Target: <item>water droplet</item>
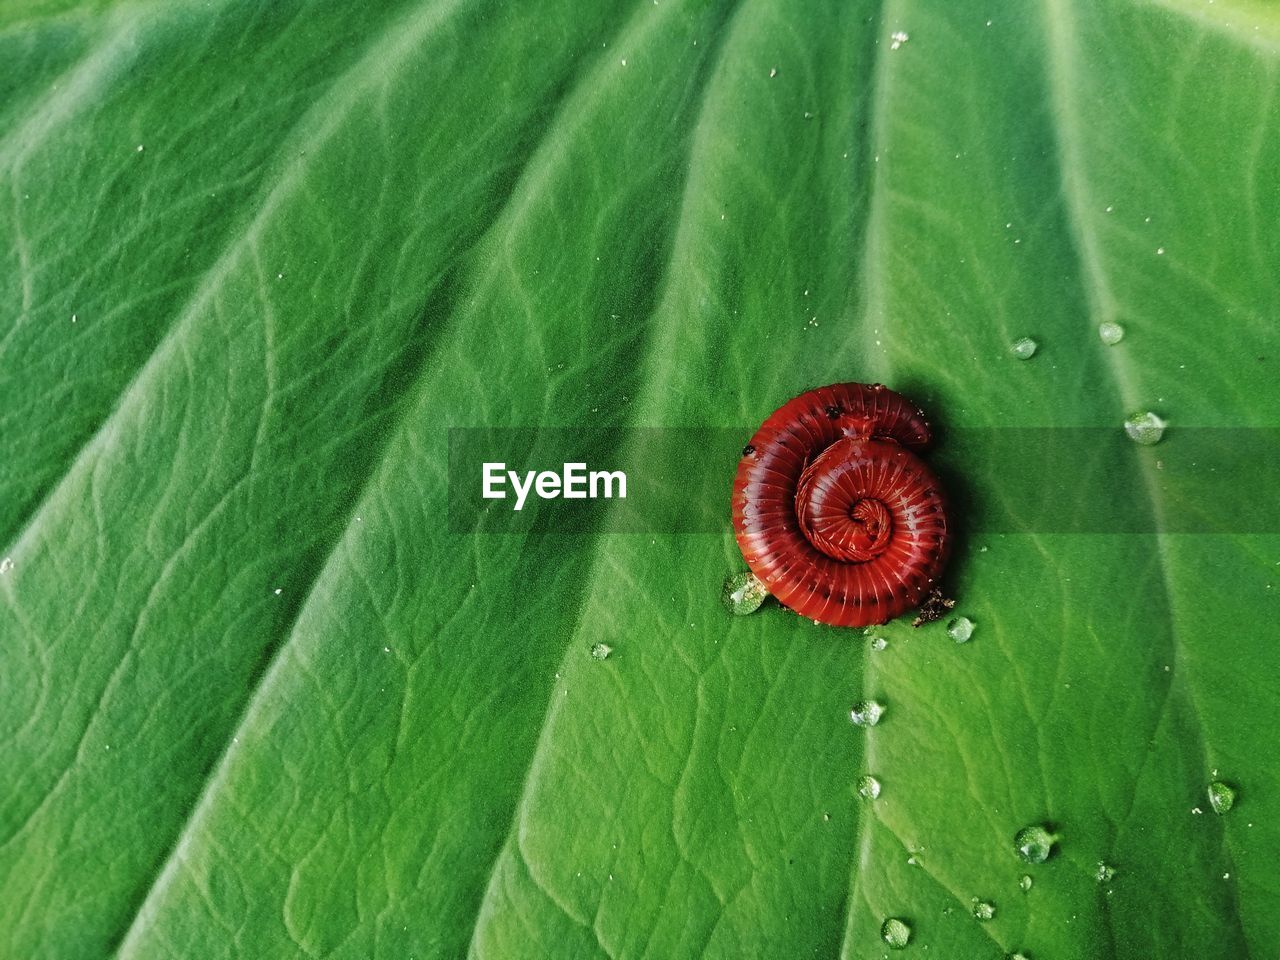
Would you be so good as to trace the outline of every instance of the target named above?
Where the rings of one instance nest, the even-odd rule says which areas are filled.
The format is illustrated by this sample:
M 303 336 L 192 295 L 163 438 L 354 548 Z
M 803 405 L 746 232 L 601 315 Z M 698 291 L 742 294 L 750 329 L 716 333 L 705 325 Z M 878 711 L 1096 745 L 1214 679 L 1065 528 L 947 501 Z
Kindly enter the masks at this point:
M 748 615 L 758 610 L 767 596 L 767 590 L 764 584 L 751 572 L 734 573 L 726 578 L 722 592 L 722 601 L 726 609 L 734 615 Z
M 1223 781 L 1214 781 L 1209 786 L 1207 792 L 1210 805 L 1215 813 L 1221 815 L 1231 810 L 1234 805 L 1236 797 L 1235 789 Z
M 769 72 L 769 78 L 776 78 L 778 72 L 777 68 L 771 68 Z
M 1030 359 L 1036 352 L 1038 345 L 1034 339 L 1027 337 L 1023 337 L 1013 342 L 1010 349 L 1013 356 L 1018 359 L 1023 360 Z
M 899 30 L 892 33 L 890 49 L 897 50 L 910 39 L 907 32 Z
M 967 617 L 961 616 L 951 620 L 948 624 L 947 629 L 948 635 L 957 643 L 966 643 L 972 636 L 974 628 L 974 623 Z
M 1006 955 L 1006 960 L 1031 960 L 1030 956 L 1022 952 L 1017 952 Z
M 1116 868 L 1103 861 L 1098 861 L 1095 873 L 1096 880 L 1100 883 L 1109 883 L 1114 877 L 1116 873 Z
M 591 647 L 590 652 L 591 656 L 596 659 L 602 661 L 606 659 L 611 655 L 613 648 L 608 644 L 601 642 L 597 642 Z
M 871 640 L 871 648 L 876 651 L 882 651 L 887 648 L 888 642 L 884 637 L 876 637 Z
M 1120 342 L 1123 338 L 1125 333 L 1124 328 L 1118 323 L 1108 321 L 1101 323 L 1098 327 L 1098 334 L 1103 343 L 1109 345 L 1113 345 Z
M 975 918 L 981 921 L 985 921 L 993 919 L 996 911 L 995 906 L 991 901 L 983 900 L 976 897 L 972 899 L 972 912 Z
M 1129 438 L 1142 445 L 1153 445 L 1161 441 L 1167 423 L 1154 413 L 1148 411 L 1134 414 L 1126 419 L 1124 426 L 1125 431 Z
M 860 797 L 867 800 L 876 800 L 880 795 L 882 788 L 880 781 L 876 778 L 870 775 L 865 775 L 858 780 L 857 787 L 857 792 Z
M 851 711 L 850 717 L 853 724 L 859 726 L 876 726 L 884 712 L 884 705 L 874 700 L 856 702 Z
M 14 567 L 14 560 L 10 557 L 5 557 L 0 562 L 0 575 L 8 574 Z
M 880 932 L 884 941 L 893 949 L 901 949 L 907 946 L 911 935 L 911 930 L 907 923 L 898 918 L 889 918 L 883 921 Z
M 1038 824 L 1025 827 L 1018 831 L 1014 838 L 1014 844 L 1019 857 L 1028 863 L 1043 863 L 1049 856 L 1057 837 L 1044 826 Z
M 1023 875 L 1019 881 L 1019 886 L 1022 891 L 1027 892 L 1033 887 L 1033 878 L 1029 875 Z

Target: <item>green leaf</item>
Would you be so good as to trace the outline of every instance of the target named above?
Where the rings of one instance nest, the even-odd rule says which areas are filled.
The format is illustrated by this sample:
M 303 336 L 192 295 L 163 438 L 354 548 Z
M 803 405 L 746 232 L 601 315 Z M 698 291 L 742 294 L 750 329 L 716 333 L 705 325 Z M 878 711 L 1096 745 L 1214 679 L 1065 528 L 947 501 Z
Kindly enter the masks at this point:
M 1196 429 L 1231 430 L 1251 450 L 1280 423 L 1275 354 L 1280 14 L 1253 0 L 1051 0 L 1019 5 L 682 0 L 624 5 L 550 0 L 166 5 L 35 0 L 0 13 L 0 559 L 0 954 L 25 958 L 880 957 L 886 916 L 911 925 L 910 956 L 1076 958 L 1265 957 L 1280 934 L 1280 769 L 1275 761 L 1279 535 L 1251 503 L 1274 492 L 1275 471 L 1205 457 Z M 977 627 L 967 645 L 902 620 L 868 634 L 816 626 L 775 607 L 732 620 L 719 605 L 722 579 L 743 564 L 726 523 L 734 453 L 694 446 L 685 468 L 645 474 L 648 428 L 693 427 L 745 438 L 771 410 L 806 387 L 843 380 L 882 381 L 914 398 L 944 427 L 936 457 L 959 509 L 949 588 Z M 716 532 L 524 529 L 450 526 L 450 427 L 582 427 L 586 459 L 724 506 Z M 1145 409 L 1169 420 L 1165 439 L 1122 460 L 1050 457 L 1036 444 L 992 470 L 983 445 L 1002 428 L 1114 430 Z M 1012 836 L 1030 823 L 1051 823 L 1060 839 L 1044 865 L 1021 863 Z M 1063 526 L 1028 521 L 1013 491 L 1053 491 Z M 1100 531 L 1083 522 L 1114 487 L 1136 523 Z M 527 469 L 563 455 L 552 431 L 528 430 Z M 870 696 L 887 704 L 874 730 L 849 724 L 849 705 Z M 1238 790 L 1233 810 L 1215 816 L 1206 791 L 1215 778 Z M 870 772 L 884 787 L 873 803 L 853 789 Z M 1026 362 L 1008 351 L 1024 335 L 1039 345 Z M 1100 322 L 1124 325 L 1120 344 L 1100 341 Z M 973 897 L 994 902 L 994 919 L 973 918 Z

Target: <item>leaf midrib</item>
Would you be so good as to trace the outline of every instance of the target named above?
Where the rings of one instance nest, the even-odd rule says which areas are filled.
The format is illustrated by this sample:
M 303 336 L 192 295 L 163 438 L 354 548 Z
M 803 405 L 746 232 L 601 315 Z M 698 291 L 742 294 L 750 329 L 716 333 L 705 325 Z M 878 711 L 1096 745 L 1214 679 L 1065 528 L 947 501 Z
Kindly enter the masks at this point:
M 497 848 L 473 918 L 468 956 L 477 957 L 477 941 L 486 904 L 498 879 L 497 873 L 508 850 L 514 851 L 525 866 L 531 881 L 569 918 L 590 930 L 602 952 L 612 958 L 596 922 L 587 924 L 564 905 L 539 882 L 520 845 L 521 814 L 539 771 L 539 759 L 546 756 L 545 742 L 562 701 L 550 694 L 546 697 L 547 705 L 539 730 L 539 736 L 531 752 L 516 801 L 513 806 L 506 838 Z M 674 259 L 682 244 L 682 236 L 688 229 L 688 216 L 691 208 L 690 191 L 695 179 L 693 173 L 702 140 L 708 135 L 705 120 L 708 95 L 714 84 L 734 23 L 752 0 L 733 0 L 733 5 L 724 13 L 712 47 L 704 55 L 700 83 L 699 105 L 695 115 L 681 202 L 663 275 L 664 287 L 646 327 L 651 328 L 655 317 L 673 317 L 672 311 L 664 309 L 672 281 Z M 574 626 L 561 661 L 561 673 L 571 652 L 579 646 L 585 622 L 584 609 L 594 586 L 606 579 L 601 539 L 597 533 L 597 543 L 588 571 L 582 580 Z M 635 422 L 643 420 L 643 412 L 654 404 L 660 392 L 649 389 L 635 401 L 632 421 L 624 427 L 620 448 L 635 444 L 637 437 Z M 652 367 L 654 357 L 660 354 L 661 335 L 652 335 L 646 339 L 637 367 Z M 663 329 L 669 337 L 675 333 L 676 323 L 668 323 Z M 639 382 L 647 385 L 653 382 L 652 378 L 642 377 Z

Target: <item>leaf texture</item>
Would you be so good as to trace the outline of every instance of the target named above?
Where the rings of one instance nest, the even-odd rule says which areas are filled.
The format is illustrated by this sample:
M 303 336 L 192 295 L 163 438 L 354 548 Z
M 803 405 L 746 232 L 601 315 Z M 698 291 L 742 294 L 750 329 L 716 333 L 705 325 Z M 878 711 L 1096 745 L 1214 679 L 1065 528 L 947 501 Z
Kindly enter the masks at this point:
M 1184 486 L 1217 469 L 1179 443 L 1179 429 L 1280 426 L 1275 349 L 1280 21 L 1264 4 L 1039 0 L 1025 5 L 677 0 L 629 4 L 447 0 L 373 5 L 36 3 L 0 17 L 0 476 L 0 599 L 0 954 L 30 958 L 880 957 L 880 922 L 899 915 L 935 957 L 1265 958 L 1280 931 L 1280 772 L 1267 751 L 1277 720 L 1276 533 L 1178 533 Z M 847 379 L 889 382 L 943 423 L 939 463 L 962 511 L 951 588 L 977 626 L 971 644 L 897 621 L 869 636 L 817 626 L 776 609 L 730 623 L 717 603 L 720 581 L 742 563 L 730 534 L 450 530 L 448 428 L 594 426 L 593 463 L 636 455 L 646 427 L 750 428 L 803 388 Z M 1142 491 L 1147 534 L 965 531 L 964 510 L 1002 496 L 970 470 L 963 429 L 1113 427 L 1145 408 L 1169 417 L 1170 434 L 1112 482 Z M 1036 868 L 1016 859 L 1012 835 L 1034 821 L 1058 828 L 1056 855 Z M 1236 810 L 1214 817 L 1204 789 L 1219 774 L 1240 788 Z M 874 731 L 850 726 L 848 704 L 869 695 L 888 704 Z M 866 772 L 884 783 L 878 801 L 860 802 L 852 786 Z M 1025 334 L 1041 345 L 1029 363 L 1007 352 Z M 534 441 L 530 468 L 557 455 L 551 441 Z M 1115 347 L 1096 335 L 1105 320 L 1127 330 Z M 1092 509 L 1084 492 L 1060 504 L 1067 517 Z M 973 918 L 973 897 L 996 903 L 994 920 Z M 1231 507 L 1210 502 L 1193 508 L 1227 522 Z

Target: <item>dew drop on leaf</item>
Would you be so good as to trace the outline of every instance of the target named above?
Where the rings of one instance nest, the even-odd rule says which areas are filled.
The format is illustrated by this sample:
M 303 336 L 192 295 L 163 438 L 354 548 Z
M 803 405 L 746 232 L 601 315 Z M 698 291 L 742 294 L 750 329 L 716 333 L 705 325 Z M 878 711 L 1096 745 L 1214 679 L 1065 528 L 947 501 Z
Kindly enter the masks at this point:
M 1006 960 L 1031 960 L 1030 956 L 1022 952 L 1017 952 L 1006 955 Z
M 876 651 L 882 651 L 887 648 L 888 642 L 884 637 L 877 636 L 871 640 L 871 648 Z
M 1123 327 L 1117 323 L 1108 321 L 1101 323 L 1098 327 L 1098 334 L 1103 343 L 1109 345 L 1113 345 L 1118 343 L 1123 339 L 1125 332 Z
M 1033 887 L 1033 878 L 1029 875 L 1023 875 L 1019 881 L 1019 886 L 1022 891 L 1027 892 Z
M 1133 414 L 1126 419 L 1124 426 L 1126 434 L 1136 443 L 1149 446 L 1157 443 L 1161 440 L 1167 423 L 1154 413 L 1148 411 Z
M 850 718 L 853 724 L 859 726 L 873 726 L 878 723 L 884 711 L 884 705 L 874 700 L 856 702 L 851 711 Z
M 726 609 L 734 615 L 748 615 L 759 609 L 767 595 L 767 588 L 752 572 L 733 573 L 726 579 L 722 591 L 722 601 Z
M 1098 861 L 1095 873 L 1095 877 L 1099 883 L 1109 883 L 1114 877 L 1117 869 L 1104 861 Z
M 1015 848 L 1020 858 L 1029 863 L 1043 863 L 1049 856 L 1057 837 L 1042 825 L 1037 824 L 1025 827 L 1018 831 L 1014 838 Z
M 892 949 L 901 949 L 907 946 L 910 939 L 911 931 L 907 923 L 898 918 L 888 918 L 883 921 L 881 928 L 881 937 Z
M 1023 337 L 1013 342 L 1010 349 L 1013 356 L 1018 359 L 1023 360 L 1027 360 L 1034 356 L 1037 350 L 1038 345 L 1034 339 L 1027 337 Z
M 996 911 L 995 906 L 991 901 L 980 899 L 976 897 L 972 899 L 972 912 L 974 917 L 981 921 L 985 921 L 993 919 Z
M 969 618 L 962 616 L 953 619 L 948 623 L 947 630 L 948 635 L 957 643 L 966 643 L 972 636 L 974 628 L 974 623 Z
M 1223 781 L 1214 781 L 1209 786 L 1207 792 L 1210 805 L 1216 814 L 1222 815 L 1232 809 L 1236 798 L 1236 790 Z
M 14 567 L 14 562 L 11 557 L 4 557 L 0 562 L 0 575 L 4 575 L 10 572 Z
M 591 647 L 590 652 L 592 657 L 598 660 L 605 660 L 611 655 L 613 648 L 608 644 L 601 642 L 597 642 Z
M 860 797 L 867 800 L 874 800 L 879 797 L 882 789 L 880 781 L 872 775 L 865 775 L 858 780 L 857 787 L 857 792 Z

